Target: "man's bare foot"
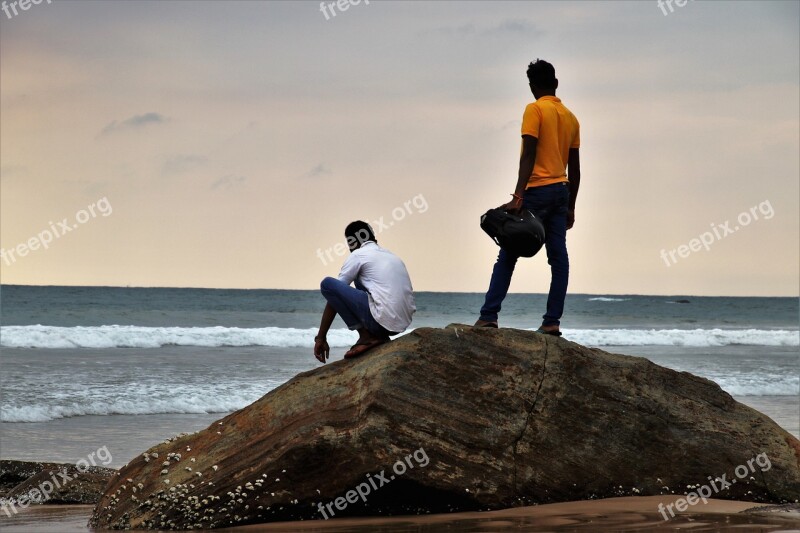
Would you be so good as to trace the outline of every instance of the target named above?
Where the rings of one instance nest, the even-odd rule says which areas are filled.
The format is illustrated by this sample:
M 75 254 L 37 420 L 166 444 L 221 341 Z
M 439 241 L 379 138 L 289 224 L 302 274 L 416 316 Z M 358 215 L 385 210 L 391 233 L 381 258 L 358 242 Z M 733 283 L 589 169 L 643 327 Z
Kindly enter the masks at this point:
M 496 321 L 490 321 L 478 320 L 474 325 L 474 327 L 483 327 L 494 328 L 498 328 L 498 322 Z

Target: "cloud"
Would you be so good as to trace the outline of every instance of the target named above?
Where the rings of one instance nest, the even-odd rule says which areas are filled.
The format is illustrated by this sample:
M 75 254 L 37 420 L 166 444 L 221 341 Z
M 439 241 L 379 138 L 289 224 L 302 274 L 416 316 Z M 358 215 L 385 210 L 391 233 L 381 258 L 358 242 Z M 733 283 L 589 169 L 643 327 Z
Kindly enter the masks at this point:
M 152 112 L 151 112 L 140 115 L 136 115 L 120 122 L 120 121 L 115 120 L 110 123 L 100 132 L 99 136 L 105 136 L 120 131 L 125 130 L 136 129 L 149 124 L 159 124 L 167 121 L 166 117 L 158 113 Z
M 213 182 L 211 185 L 211 190 L 224 189 L 233 189 L 241 187 L 245 183 L 247 179 L 245 176 L 237 175 L 226 175 Z
M 79 190 L 85 194 L 98 195 L 107 191 L 109 187 L 109 182 L 105 181 L 74 180 L 61 180 L 61 183 L 68 187 L 71 190 Z
M 28 173 L 27 167 L 16 165 L 4 165 L 0 167 L 0 178 L 4 179 L 8 179 L 18 177 L 25 177 Z
M 539 37 L 543 32 L 533 23 L 525 19 L 508 19 L 498 24 L 489 26 L 478 27 L 472 23 L 468 23 L 456 26 L 444 26 L 420 31 L 416 33 L 421 36 L 430 35 L 440 35 L 448 37 L 468 37 L 498 35 L 517 35 L 531 37 Z
M 417 34 L 421 36 L 430 35 L 443 35 L 449 37 L 457 36 L 461 37 L 476 34 L 475 24 L 469 23 L 458 26 L 446 26 L 423 30 L 417 32 Z
M 538 36 L 542 32 L 531 22 L 524 19 L 510 19 L 504 21 L 498 25 L 485 30 L 485 34 L 520 34 L 530 36 Z
M 187 172 L 204 165 L 207 161 L 206 157 L 195 155 L 174 155 L 167 158 L 164 162 L 162 168 L 162 174 L 181 174 Z
M 321 163 L 302 176 L 305 178 L 315 178 L 327 175 L 331 175 L 332 171 L 327 168 L 323 163 Z

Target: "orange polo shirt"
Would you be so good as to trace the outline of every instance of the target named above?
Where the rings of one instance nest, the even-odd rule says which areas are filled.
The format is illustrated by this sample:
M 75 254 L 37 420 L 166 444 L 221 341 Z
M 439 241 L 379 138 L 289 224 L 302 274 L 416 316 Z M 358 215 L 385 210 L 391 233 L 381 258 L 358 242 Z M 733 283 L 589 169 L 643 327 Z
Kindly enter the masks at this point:
M 535 163 L 532 175 L 529 179 L 527 188 L 542 186 L 568 181 L 566 171 L 570 148 L 579 148 L 580 144 L 579 127 L 579 122 L 572 112 L 563 105 L 560 99 L 554 96 L 544 96 L 527 106 L 523 118 L 521 135 L 530 135 L 538 139 Z

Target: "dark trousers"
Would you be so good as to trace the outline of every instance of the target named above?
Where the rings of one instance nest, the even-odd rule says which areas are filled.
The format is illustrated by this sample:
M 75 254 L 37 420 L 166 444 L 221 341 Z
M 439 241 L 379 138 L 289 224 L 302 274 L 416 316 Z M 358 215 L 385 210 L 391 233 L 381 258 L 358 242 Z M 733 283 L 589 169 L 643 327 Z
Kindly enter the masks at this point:
M 327 277 L 321 283 L 321 291 L 328 303 L 332 306 L 347 325 L 350 330 L 365 328 L 374 336 L 387 338 L 395 333 L 389 332 L 373 318 L 369 305 L 368 293 L 356 281 L 357 289 L 335 278 Z
M 523 197 L 523 208 L 531 211 L 542 223 L 545 229 L 546 237 L 545 247 L 551 271 L 551 280 L 546 312 L 543 316 L 543 325 L 559 325 L 563 312 L 569 277 L 569 262 L 566 244 L 567 216 L 570 195 L 568 185 L 564 183 L 555 184 L 527 189 Z M 489 287 L 480 317 L 483 321 L 496 321 L 503 301 L 507 294 L 518 257 L 501 249 L 493 271 Z

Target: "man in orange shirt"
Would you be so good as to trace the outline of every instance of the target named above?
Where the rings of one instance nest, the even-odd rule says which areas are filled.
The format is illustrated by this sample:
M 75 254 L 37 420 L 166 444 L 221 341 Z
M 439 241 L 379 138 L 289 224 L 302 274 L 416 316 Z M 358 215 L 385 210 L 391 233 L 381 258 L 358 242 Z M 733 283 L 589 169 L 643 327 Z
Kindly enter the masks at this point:
M 555 96 L 558 85 L 554 67 L 543 59 L 529 65 L 527 72 L 530 86 L 536 101 L 528 105 L 523 116 L 522 131 L 522 148 L 517 185 L 512 201 L 501 208 L 511 212 L 517 212 L 523 209 L 530 210 L 544 225 L 546 236 L 545 247 L 551 270 L 551 281 L 546 311 L 539 333 L 561 336 L 560 321 L 563 311 L 569 276 L 569 263 L 566 242 L 566 231 L 573 227 L 575 204 L 580 182 L 579 148 L 580 142 L 578 119 Z M 498 314 L 509 287 L 518 257 L 501 250 L 493 270 L 490 284 L 477 326 L 498 328 Z

